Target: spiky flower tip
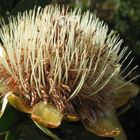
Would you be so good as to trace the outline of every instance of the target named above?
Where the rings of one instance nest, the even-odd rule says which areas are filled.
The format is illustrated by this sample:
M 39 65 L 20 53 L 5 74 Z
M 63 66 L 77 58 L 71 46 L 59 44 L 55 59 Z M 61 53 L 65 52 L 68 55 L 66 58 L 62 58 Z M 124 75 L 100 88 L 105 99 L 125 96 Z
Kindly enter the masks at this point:
M 0 37 L 2 41 L 0 52 L 0 69 L 1 95 L 3 102 L 1 113 L 3 113 L 8 101 L 15 107 L 20 110 L 30 114 L 32 119 L 38 124 L 49 127 L 56 127 L 60 125 L 62 119 L 65 120 L 80 120 L 88 130 L 100 136 L 113 137 L 125 140 L 126 138 L 123 133 L 118 121 L 115 116 L 115 109 L 127 103 L 129 99 L 138 93 L 138 87 L 129 81 L 125 81 L 126 77 L 137 67 L 135 67 L 127 74 L 123 76 L 124 71 L 128 68 L 132 61 L 131 61 L 122 72 L 121 67 L 122 65 L 128 57 L 130 53 L 126 55 L 127 47 L 121 47 L 122 41 L 119 37 L 108 31 L 108 26 L 101 21 L 89 12 L 86 12 L 82 14 L 80 8 L 69 12 L 64 8 L 61 9 L 57 6 L 48 6 L 43 9 L 40 8 L 32 10 L 28 12 L 20 13 L 15 17 L 10 17 L 8 26 L 2 21 L 2 27 L 0 30 Z

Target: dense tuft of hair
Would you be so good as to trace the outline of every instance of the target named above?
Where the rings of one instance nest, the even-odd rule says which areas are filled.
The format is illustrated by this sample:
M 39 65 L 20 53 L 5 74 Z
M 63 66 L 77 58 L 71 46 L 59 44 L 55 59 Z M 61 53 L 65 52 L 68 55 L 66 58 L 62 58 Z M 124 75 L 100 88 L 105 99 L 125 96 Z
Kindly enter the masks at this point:
M 123 78 L 121 76 L 125 70 L 121 72 L 121 67 L 130 54 L 125 55 L 127 48 L 125 47 L 121 48 L 122 40 L 112 32 L 107 31 L 109 27 L 89 12 L 81 13 L 81 10 L 78 9 L 68 12 L 63 7 L 60 11 L 59 7 L 49 6 L 43 9 L 39 8 L 22 14 L 20 13 L 15 17 L 10 17 L 8 26 L 2 22 L 2 27 L 0 30 L 0 37 L 2 41 L 3 56 L 1 56 L 0 63 L 0 75 L 3 75 L 0 79 L 2 84 L 6 85 L 8 91 L 13 91 L 15 95 L 19 96 L 27 107 L 31 108 L 41 101 L 43 101 L 54 105 L 65 114 L 76 114 L 82 120 L 87 119 L 96 121 L 96 120 L 101 118 L 107 110 L 112 110 L 115 108 L 114 101 L 118 98 L 112 94 L 130 82 L 124 82 L 125 78 L 137 67 L 135 67 Z M 130 65 L 132 61 L 131 60 L 126 69 Z

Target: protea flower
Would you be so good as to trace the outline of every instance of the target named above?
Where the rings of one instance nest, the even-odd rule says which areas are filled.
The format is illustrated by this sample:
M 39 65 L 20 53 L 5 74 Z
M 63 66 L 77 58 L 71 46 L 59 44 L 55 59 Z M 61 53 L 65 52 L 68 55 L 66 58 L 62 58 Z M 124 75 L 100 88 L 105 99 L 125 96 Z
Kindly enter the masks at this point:
M 130 81 L 137 77 L 137 76 L 129 81 L 125 81 L 126 77 L 137 67 L 134 67 L 129 73 L 124 76 L 122 76 L 125 71 L 132 61 L 128 65 L 125 70 L 121 70 L 122 65 L 128 57 L 130 53 L 126 54 L 128 48 L 121 46 L 122 41 L 119 37 L 108 31 L 108 26 L 101 21 L 89 12 L 86 12 L 82 14 L 80 9 L 67 12 L 63 7 L 60 11 L 60 8 L 56 6 L 48 6 L 43 9 L 40 8 L 32 10 L 29 12 L 20 13 L 15 17 L 10 17 L 8 26 L 2 22 L 2 27 L 0 30 L 0 37 L 2 41 L 1 47 L 0 72 L 1 96 L 3 100 L 1 115 L 2 115 L 8 101 L 16 108 L 21 111 L 28 113 L 33 121 L 40 126 L 54 128 L 59 126 L 63 120 L 77 121 L 77 120 L 82 122 L 86 129 L 100 136 L 110 137 L 125 140 L 126 138 L 120 125 L 115 115 L 116 114 L 115 109 L 125 104 L 134 96 L 138 93 L 138 87 Z

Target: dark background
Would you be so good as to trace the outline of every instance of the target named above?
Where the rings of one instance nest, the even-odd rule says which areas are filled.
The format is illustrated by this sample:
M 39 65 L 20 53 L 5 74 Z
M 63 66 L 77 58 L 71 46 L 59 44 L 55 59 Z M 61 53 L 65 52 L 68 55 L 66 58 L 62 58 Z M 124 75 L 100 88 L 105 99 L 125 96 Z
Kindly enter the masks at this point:
M 130 68 L 130 70 L 133 66 L 138 65 L 140 66 L 140 61 L 139 62 L 140 56 L 140 0 L 0 0 L 0 18 L 7 20 L 9 15 L 16 15 L 19 11 L 23 11 L 33 9 L 35 5 L 38 6 L 44 7 L 49 4 L 53 4 L 68 5 L 72 8 L 77 7 L 77 6 L 83 9 L 83 11 L 87 9 L 94 13 L 103 20 L 109 25 L 110 29 L 112 29 L 117 33 L 119 33 L 124 40 L 123 46 L 129 46 L 129 50 L 132 50 L 133 52 L 130 58 L 134 56 L 135 60 Z M 37 128 L 33 124 L 32 122 L 28 120 L 26 116 L 21 113 L 17 112 L 11 107 L 9 107 L 6 112 L 11 111 L 17 115 L 14 118 L 15 121 L 9 125 L 4 124 L 4 126 L 9 126 L 4 130 L 11 130 L 10 136 L 6 140 L 30 140 L 28 139 L 41 140 L 50 139 L 45 135 Z M 118 116 L 124 128 L 129 140 L 140 140 L 140 94 L 131 102 L 131 108 L 126 112 L 122 115 Z M 78 122 L 79 123 L 65 123 L 59 128 L 55 130 L 54 129 L 55 133 L 59 135 L 63 140 L 75 140 L 79 139 L 83 140 L 87 139 L 88 140 L 99 140 L 104 139 L 93 135 L 85 130 L 82 125 Z M 9 112 L 0 120 L 0 124 L 8 120 L 10 121 Z M 133 73 L 129 77 L 129 79 L 138 74 L 140 74 L 140 67 Z M 138 85 L 140 85 L 140 80 L 139 78 L 133 81 Z M 0 140 L 3 140 L 4 135 L 0 136 Z M 107 140 L 109 138 L 103 138 Z M 124 66 L 125 68 L 125 63 Z

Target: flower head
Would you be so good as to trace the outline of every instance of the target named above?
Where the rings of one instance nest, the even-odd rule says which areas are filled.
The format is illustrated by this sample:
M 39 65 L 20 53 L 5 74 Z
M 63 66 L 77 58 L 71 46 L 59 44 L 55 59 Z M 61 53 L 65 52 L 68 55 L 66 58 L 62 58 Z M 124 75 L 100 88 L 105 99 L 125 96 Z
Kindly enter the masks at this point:
M 138 87 L 129 81 L 125 81 L 125 79 L 136 67 L 131 70 L 124 78 L 122 75 L 121 67 L 129 55 L 129 53 L 125 58 L 124 56 L 128 48 L 121 48 L 122 41 L 119 37 L 108 31 L 108 26 L 94 16 L 89 12 L 82 14 L 81 11 L 76 9 L 67 13 L 63 7 L 61 11 L 58 6 L 48 6 L 43 9 L 40 8 L 32 10 L 29 12 L 20 13 L 15 17 L 9 18 L 9 25 L 3 24 L 0 30 L 0 37 L 2 41 L 2 51 L 5 55 L 1 55 L 0 64 L 1 84 L 5 86 L 4 90 L 2 90 L 2 96 L 6 96 L 8 91 L 12 91 L 10 95 L 8 94 L 9 102 L 19 110 L 30 113 L 33 120 L 48 127 L 57 127 L 60 123 L 62 119 L 75 118 L 81 121 L 88 130 L 97 134 L 97 135 L 113 137 L 120 134 L 122 129 L 119 125 L 117 120 L 114 115 L 115 109 L 123 105 L 138 92 Z M 50 113 L 53 117 L 48 118 Z M 127 65 L 129 66 L 131 62 Z

